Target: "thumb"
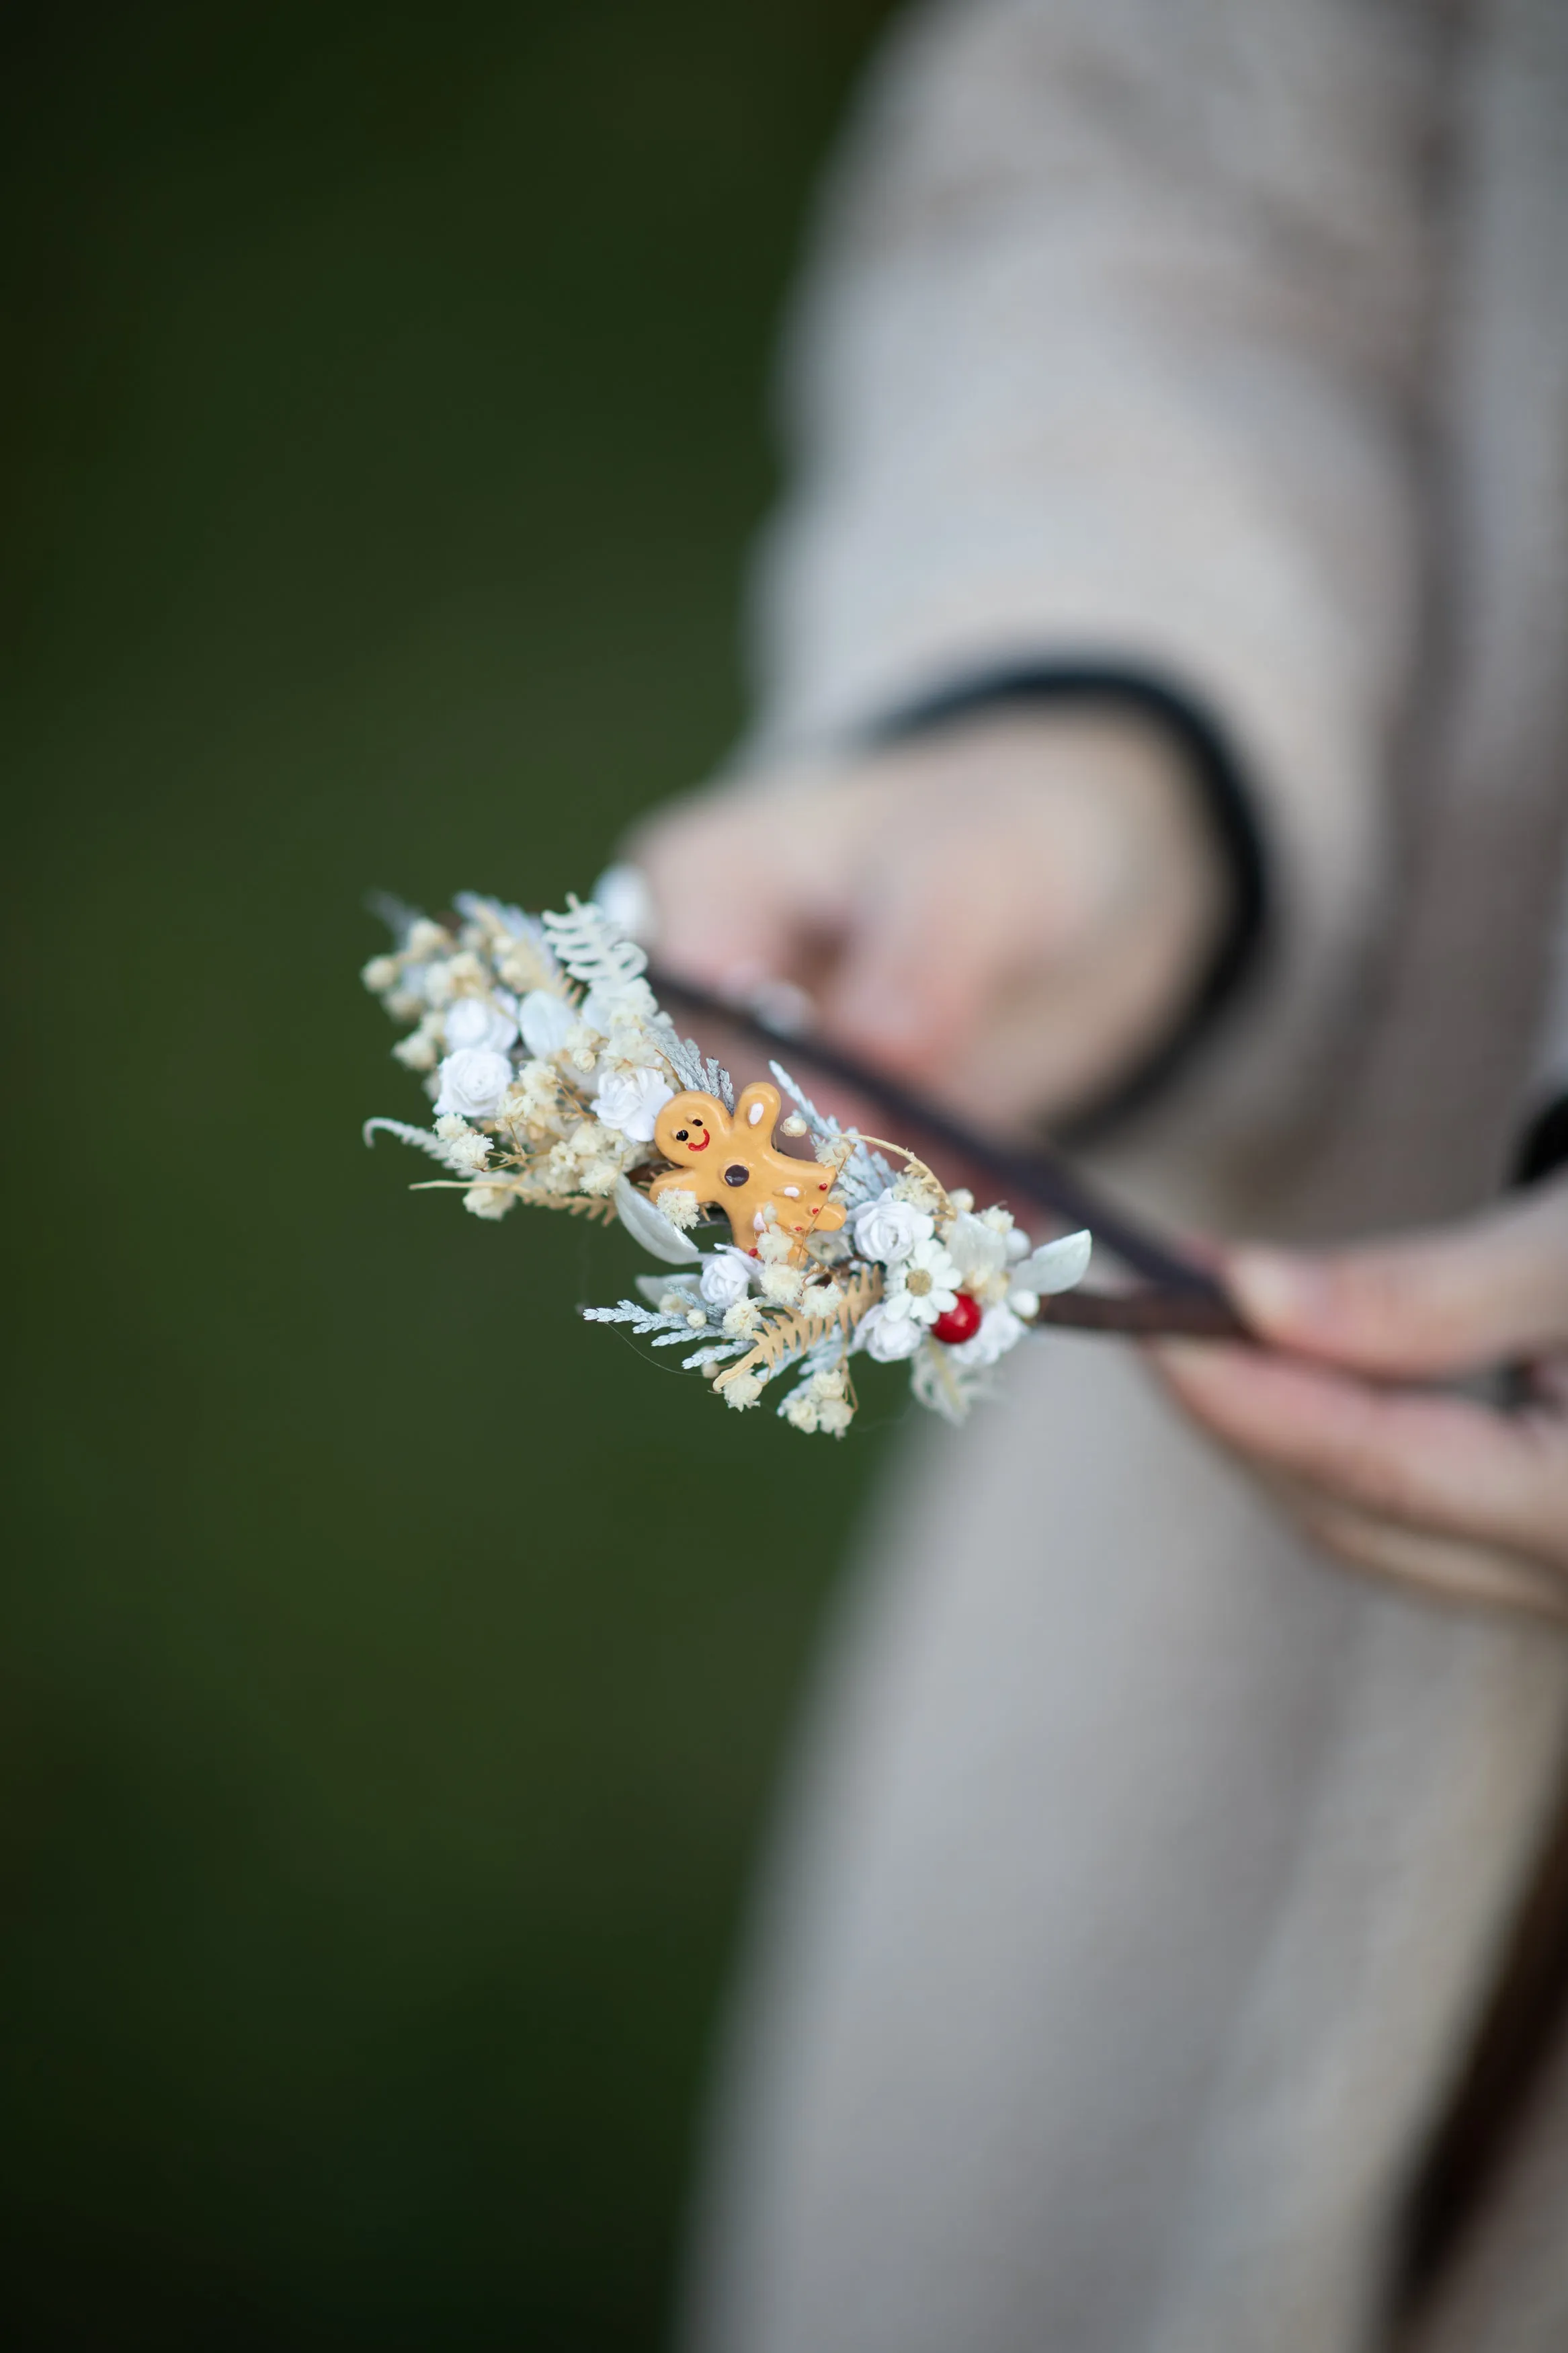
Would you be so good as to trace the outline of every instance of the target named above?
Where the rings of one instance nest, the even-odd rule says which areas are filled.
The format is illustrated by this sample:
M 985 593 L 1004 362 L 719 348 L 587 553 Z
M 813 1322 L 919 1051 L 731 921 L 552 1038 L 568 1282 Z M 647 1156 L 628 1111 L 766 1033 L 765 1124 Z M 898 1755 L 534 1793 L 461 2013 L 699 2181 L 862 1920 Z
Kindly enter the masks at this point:
M 742 797 L 699 799 L 647 821 L 633 839 L 632 851 L 648 884 L 653 904 L 652 943 L 658 959 L 670 972 L 720 994 L 742 997 L 763 978 L 795 977 L 816 918 L 810 875 L 803 872 L 786 830 L 774 826 L 770 804 L 760 796 Z
M 1243 1311 L 1264 1336 L 1281 1345 L 1376 1375 L 1414 1377 L 1459 1372 L 1568 1345 L 1568 1178 L 1462 1225 L 1334 1252 L 1307 1255 L 1244 1246 L 1226 1254 L 1226 1279 Z

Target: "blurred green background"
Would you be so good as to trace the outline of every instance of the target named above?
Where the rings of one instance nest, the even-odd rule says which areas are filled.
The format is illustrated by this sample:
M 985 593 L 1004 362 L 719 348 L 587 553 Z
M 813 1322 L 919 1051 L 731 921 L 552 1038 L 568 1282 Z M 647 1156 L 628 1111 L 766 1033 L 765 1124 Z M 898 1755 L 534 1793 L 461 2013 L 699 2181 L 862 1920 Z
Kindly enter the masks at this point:
M 361 900 L 376 884 L 437 906 L 465 884 L 543 905 L 592 881 L 631 811 L 704 772 L 741 721 L 736 611 L 743 545 L 771 491 L 763 396 L 773 325 L 816 166 L 882 9 L 868 0 L 427 6 L 226 4 L 12 7 L 1 76 L 12 323 L 1 395 L 7 480 L 5 767 L 19 831 L 8 862 L 15 1381 L 4 1701 L 0 2319 L 19 2345 L 652 2348 L 662 2343 L 704 2061 L 754 1841 L 815 1627 L 879 1442 L 805 1443 L 766 1415 L 738 1419 L 572 1305 L 617 1294 L 629 1245 L 544 1219 L 487 1227 L 406 1187 L 419 1165 L 358 1139 L 367 1113 L 421 1113 L 356 969 L 380 940 Z M 731 1553 L 726 1536 L 760 1490 L 775 1503 L 769 1540 Z

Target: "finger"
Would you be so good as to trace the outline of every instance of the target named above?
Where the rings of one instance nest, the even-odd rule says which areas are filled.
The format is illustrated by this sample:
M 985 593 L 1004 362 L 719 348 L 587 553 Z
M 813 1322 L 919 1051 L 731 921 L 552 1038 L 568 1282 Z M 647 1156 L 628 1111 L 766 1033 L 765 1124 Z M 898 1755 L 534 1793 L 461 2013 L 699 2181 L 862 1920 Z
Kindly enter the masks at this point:
M 1326 1499 L 1435 1533 L 1510 1548 L 1550 1566 L 1568 1568 L 1568 1423 L 1546 1412 L 1504 1417 L 1464 1399 L 1378 1390 L 1348 1377 L 1244 1350 L 1167 1343 L 1151 1352 L 1178 1402 L 1203 1427 L 1258 1467 L 1287 1471 L 1323 1492 Z
M 740 1001 L 763 979 L 795 978 L 809 957 L 807 944 L 831 918 L 820 859 L 810 853 L 808 827 L 786 821 L 799 796 L 730 796 L 700 798 L 661 814 L 638 831 L 631 844 L 655 901 L 660 961 L 673 973 Z
M 1315 1544 L 1348 1566 L 1451 1605 L 1522 1612 L 1568 1628 L 1568 1589 L 1559 1578 L 1495 1548 L 1437 1536 L 1360 1513 L 1321 1506 L 1301 1515 L 1302 1529 Z
M 1279 1344 L 1373 1373 L 1413 1377 L 1468 1368 L 1552 1348 L 1568 1340 L 1568 1179 L 1460 1226 L 1376 1245 L 1311 1256 L 1244 1248 L 1227 1255 L 1227 1280 L 1240 1305 L 1260 1332 Z
M 1343 1563 L 1443 1599 L 1497 1606 L 1537 1607 L 1568 1623 L 1568 1577 L 1506 1550 L 1408 1528 L 1328 1500 L 1321 1489 L 1287 1472 L 1272 1469 L 1257 1472 L 1258 1484 L 1282 1514 L 1290 1519 L 1313 1544 Z
M 928 837 L 890 859 L 855 911 L 840 965 L 824 997 L 826 1024 L 850 1045 L 914 1077 L 934 1079 L 951 1072 L 981 1027 L 1011 946 L 1007 927 L 987 919 L 979 876 L 969 876 Z

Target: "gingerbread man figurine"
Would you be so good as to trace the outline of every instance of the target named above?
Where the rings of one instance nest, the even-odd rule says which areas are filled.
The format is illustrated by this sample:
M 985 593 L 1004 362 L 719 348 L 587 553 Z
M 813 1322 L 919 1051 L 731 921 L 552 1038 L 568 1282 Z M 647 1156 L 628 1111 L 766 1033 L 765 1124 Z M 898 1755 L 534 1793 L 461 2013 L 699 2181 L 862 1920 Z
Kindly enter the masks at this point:
M 702 1204 L 721 1206 L 728 1215 L 736 1246 L 753 1253 L 771 1207 L 781 1229 L 803 1239 L 811 1232 L 837 1230 L 846 1220 L 844 1205 L 827 1198 L 836 1175 L 833 1169 L 776 1151 L 773 1141 L 783 1106 L 779 1090 L 764 1082 L 745 1088 L 731 1116 L 714 1096 L 693 1090 L 679 1093 L 658 1113 L 654 1141 L 667 1158 L 678 1165 L 652 1179 L 650 1197 L 677 1187 L 694 1191 Z M 795 1255 L 805 1256 L 799 1242 Z

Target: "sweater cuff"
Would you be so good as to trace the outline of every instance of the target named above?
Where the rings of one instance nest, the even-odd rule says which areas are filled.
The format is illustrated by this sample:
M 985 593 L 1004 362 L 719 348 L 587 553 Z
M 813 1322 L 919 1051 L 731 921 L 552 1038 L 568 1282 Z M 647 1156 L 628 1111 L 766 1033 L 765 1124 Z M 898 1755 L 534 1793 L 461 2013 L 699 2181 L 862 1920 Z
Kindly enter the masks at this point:
M 1267 861 L 1242 764 L 1222 727 L 1204 703 L 1175 681 L 1142 669 L 1116 664 L 1039 662 L 979 672 L 948 685 L 894 713 L 869 731 L 869 742 L 887 745 L 992 712 L 1034 705 L 1131 712 L 1152 722 L 1173 740 L 1228 877 L 1228 914 L 1219 940 L 1161 1043 L 1101 1097 L 1071 1118 L 1070 1136 L 1084 1141 L 1147 1104 L 1166 1089 L 1254 976 L 1268 928 L 1270 898 Z

